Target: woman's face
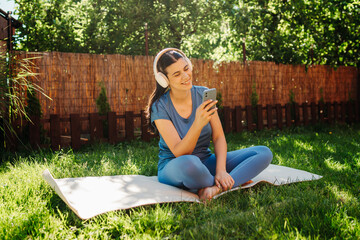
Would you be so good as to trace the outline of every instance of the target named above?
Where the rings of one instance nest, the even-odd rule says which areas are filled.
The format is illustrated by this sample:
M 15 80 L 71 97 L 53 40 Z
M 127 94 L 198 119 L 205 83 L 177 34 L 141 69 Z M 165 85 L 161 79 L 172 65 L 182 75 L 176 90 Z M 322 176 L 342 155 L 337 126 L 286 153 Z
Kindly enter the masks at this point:
M 176 62 L 167 67 L 165 70 L 167 72 L 167 76 L 169 81 L 170 88 L 172 89 L 187 90 L 192 88 L 192 70 L 191 72 L 190 67 L 188 64 L 183 58 L 179 58 Z

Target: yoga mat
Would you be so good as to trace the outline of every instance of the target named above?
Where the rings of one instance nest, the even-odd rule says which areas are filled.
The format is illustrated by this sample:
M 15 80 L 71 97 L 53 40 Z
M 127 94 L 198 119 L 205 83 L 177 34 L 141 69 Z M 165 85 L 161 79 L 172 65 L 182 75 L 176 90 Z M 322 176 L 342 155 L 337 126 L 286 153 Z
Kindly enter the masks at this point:
M 129 175 L 71 178 L 54 179 L 48 169 L 43 172 L 43 178 L 78 217 L 82 219 L 88 219 L 97 215 L 111 211 L 131 208 L 139 206 L 159 203 L 174 202 L 201 202 L 197 194 L 158 182 L 157 176 Z M 261 182 L 266 182 L 277 186 L 296 182 L 316 180 L 322 178 L 322 176 L 296 169 L 277 165 L 270 164 L 267 168 L 252 180 L 252 182 L 244 186 L 238 187 L 216 195 L 214 199 L 228 192 L 251 187 Z

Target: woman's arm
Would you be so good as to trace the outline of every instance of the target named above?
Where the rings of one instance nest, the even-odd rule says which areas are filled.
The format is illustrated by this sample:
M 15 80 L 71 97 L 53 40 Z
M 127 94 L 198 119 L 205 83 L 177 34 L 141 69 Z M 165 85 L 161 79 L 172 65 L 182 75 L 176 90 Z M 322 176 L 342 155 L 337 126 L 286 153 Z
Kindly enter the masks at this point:
M 210 122 L 212 129 L 212 135 L 215 153 L 216 159 L 216 168 L 215 183 L 219 188 L 220 186 L 225 190 L 231 189 L 234 184 L 234 181 L 232 177 L 227 173 L 226 168 L 227 146 L 227 145 L 220 119 L 217 113 L 215 113 L 213 118 L 212 118 Z
M 194 150 L 199 137 L 201 132 L 203 128 L 212 118 L 216 114 L 211 115 L 216 112 L 218 108 L 215 108 L 209 111 L 212 106 L 216 104 L 217 100 L 211 103 L 210 104 L 211 100 L 208 100 L 200 105 L 197 109 L 195 119 L 192 125 L 187 133 L 183 139 L 181 139 L 173 124 L 170 120 L 160 119 L 154 121 L 159 132 L 163 138 L 167 145 L 176 158 L 183 155 L 191 154 Z M 208 104 L 208 106 L 205 105 Z

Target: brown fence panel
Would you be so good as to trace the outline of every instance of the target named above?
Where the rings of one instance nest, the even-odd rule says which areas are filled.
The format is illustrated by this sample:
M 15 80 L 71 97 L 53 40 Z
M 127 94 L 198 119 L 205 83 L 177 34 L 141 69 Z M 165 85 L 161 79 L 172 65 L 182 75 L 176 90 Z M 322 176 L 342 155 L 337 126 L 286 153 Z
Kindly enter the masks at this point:
M 247 105 L 246 108 L 246 112 L 247 128 L 250 131 L 254 130 L 253 129 L 253 124 L 252 111 L 252 107 L 251 105 Z
M 114 112 L 108 112 L 107 116 L 108 124 L 108 133 L 109 143 L 113 144 L 117 142 L 117 130 L 116 117 L 116 113 Z
M 235 109 L 235 132 L 241 132 L 243 130 L 242 121 L 242 110 L 241 106 L 236 106 Z
M 231 132 L 231 114 L 230 107 L 226 106 L 223 107 L 224 119 L 224 132 L 227 133 Z
M 38 116 L 32 116 L 30 117 L 31 121 L 32 122 L 28 122 L 29 126 L 29 136 L 30 144 L 32 147 L 33 148 L 39 147 L 40 145 L 40 117 Z
M 81 134 L 80 129 L 81 131 L 80 124 L 80 114 L 70 114 L 70 118 L 71 134 L 71 145 L 72 149 L 79 149 L 81 146 L 81 142 L 80 137 L 81 139 Z
M 126 111 L 125 114 L 125 139 L 128 140 L 133 140 L 135 138 L 134 135 L 134 119 L 133 112 L 131 111 Z
M 20 57 L 42 56 L 34 61 L 35 69 L 39 74 L 35 80 L 53 100 L 39 96 L 43 112 L 46 119 L 52 114 L 58 114 L 62 116 L 75 112 L 83 116 L 91 112 L 97 112 L 95 101 L 101 89 L 98 83 L 103 82 L 106 89 L 107 95 L 112 111 L 122 115 L 127 111 L 139 112 L 145 108 L 147 101 L 155 86 L 152 68 L 153 56 L 98 55 L 94 54 L 50 52 L 22 54 Z M 194 66 L 193 75 L 195 85 L 214 87 L 222 94 L 223 102 L 232 109 L 239 105 L 245 106 L 251 104 L 251 94 L 254 86 L 259 97 L 259 104 L 263 106 L 279 104 L 284 105 L 288 102 L 288 97 L 291 90 L 294 94 L 296 102 L 300 104 L 304 102 L 318 102 L 321 98 L 326 102 L 338 102 L 347 101 L 349 95 L 359 102 L 359 96 L 357 96 L 359 69 L 352 67 L 339 67 L 335 70 L 329 66 L 312 66 L 306 69 L 304 65 L 292 65 L 276 64 L 272 62 L 249 61 L 245 65 L 241 62 L 217 63 L 211 60 L 191 59 Z
M 50 117 L 50 130 L 51 148 L 54 150 L 59 150 L 59 149 L 61 145 L 61 139 L 60 132 L 61 134 L 60 123 L 60 118 L 58 114 L 51 114 Z

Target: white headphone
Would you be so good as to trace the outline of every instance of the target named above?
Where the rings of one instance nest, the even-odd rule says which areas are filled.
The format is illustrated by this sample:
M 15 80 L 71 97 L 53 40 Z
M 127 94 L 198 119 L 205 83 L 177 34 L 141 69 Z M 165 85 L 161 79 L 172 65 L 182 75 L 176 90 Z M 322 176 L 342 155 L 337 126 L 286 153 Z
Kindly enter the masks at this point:
M 156 56 L 154 60 L 153 67 L 153 69 L 156 81 L 158 82 L 161 87 L 166 88 L 168 87 L 169 83 L 169 81 L 165 74 L 162 73 L 157 71 L 157 65 L 158 61 L 163 54 L 167 52 L 172 50 L 177 52 L 181 54 L 187 63 L 190 70 L 190 71 L 192 70 L 192 66 L 191 62 L 181 50 L 174 48 L 166 48 L 162 50 L 156 55 Z

